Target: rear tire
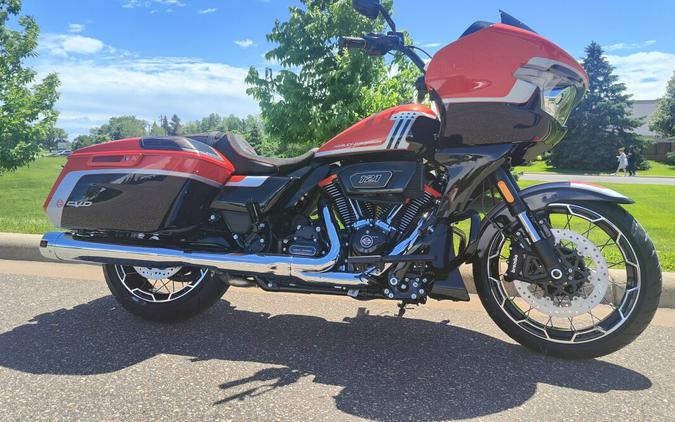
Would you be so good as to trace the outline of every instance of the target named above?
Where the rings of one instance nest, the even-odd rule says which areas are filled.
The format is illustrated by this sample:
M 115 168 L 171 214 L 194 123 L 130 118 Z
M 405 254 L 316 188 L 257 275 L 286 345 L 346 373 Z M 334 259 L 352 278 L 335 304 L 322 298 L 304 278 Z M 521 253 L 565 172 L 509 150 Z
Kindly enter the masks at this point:
M 601 203 L 576 203 L 568 202 L 568 207 L 582 207 L 602 217 L 618 230 L 630 246 L 639 267 L 639 285 L 637 289 L 637 299 L 622 323 L 603 336 L 589 341 L 575 343 L 574 341 L 560 342 L 534 334 L 534 330 L 526 329 L 527 325 L 507 311 L 506 303 L 514 303 L 507 295 L 506 302 L 496 292 L 495 285 L 499 285 L 498 281 L 504 283 L 503 278 L 497 280 L 489 275 L 491 271 L 489 252 L 474 262 L 474 273 L 477 291 L 486 310 L 497 325 L 512 338 L 527 348 L 540 353 L 568 359 L 588 359 L 610 354 L 624 347 L 636 339 L 645 329 L 653 317 L 658 307 L 661 290 L 662 278 L 659 262 L 655 248 L 642 226 L 626 211 L 618 205 Z M 492 225 L 484 234 L 490 238 L 490 246 L 501 233 Z
M 171 295 L 155 296 L 151 293 L 147 293 L 145 290 L 151 291 L 149 280 L 143 277 L 131 267 L 108 264 L 104 264 L 103 270 L 107 285 L 118 303 L 131 313 L 143 319 L 158 322 L 174 322 L 188 319 L 204 311 L 216 303 L 230 287 L 210 270 L 191 269 L 186 271 L 196 271 L 195 280 L 191 283 L 187 283 L 183 290 L 179 290 L 176 298 L 172 300 Z M 138 288 L 133 288 L 127 277 L 131 277 Z

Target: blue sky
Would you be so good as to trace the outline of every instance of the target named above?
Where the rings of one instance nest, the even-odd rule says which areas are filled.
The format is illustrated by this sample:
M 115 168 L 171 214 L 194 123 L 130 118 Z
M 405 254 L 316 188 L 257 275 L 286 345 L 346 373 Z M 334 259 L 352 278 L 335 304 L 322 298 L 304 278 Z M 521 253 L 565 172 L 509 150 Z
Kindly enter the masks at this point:
M 185 120 L 193 120 L 212 113 L 245 115 L 258 112 L 257 104 L 245 94 L 246 85 L 243 80 L 250 66 L 262 68 L 269 65 L 262 56 L 270 47 L 265 38 L 275 21 L 287 19 L 289 6 L 299 2 L 291 0 L 61 0 L 23 0 L 23 13 L 33 15 L 42 28 L 38 57 L 32 61 L 40 73 L 58 72 L 62 80 L 59 124 L 73 136 L 83 133 L 114 115 L 133 114 L 150 121 L 162 114 L 176 113 Z M 408 30 L 416 42 L 432 52 L 453 41 L 475 20 L 497 21 L 499 8 L 509 12 L 578 58 L 583 55 L 584 46 L 594 39 L 605 47 L 608 58 L 617 67 L 617 73 L 636 99 L 653 99 L 663 94 L 667 80 L 675 69 L 675 0 L 652 1 L 576 1 L 556 2 L 521 0 L 450 1 L 446 0 L 394 0 L 395 20 L 400 28 Z

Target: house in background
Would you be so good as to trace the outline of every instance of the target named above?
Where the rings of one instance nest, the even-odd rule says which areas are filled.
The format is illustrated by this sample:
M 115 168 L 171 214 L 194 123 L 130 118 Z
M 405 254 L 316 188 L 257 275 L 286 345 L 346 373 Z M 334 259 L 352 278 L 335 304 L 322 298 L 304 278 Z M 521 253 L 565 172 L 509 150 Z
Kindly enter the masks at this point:
M 645 151 L 645 159 L 661 161 L 666 159 L 666 154 L 675 150 L 675 141 L 665 138 L 649 129 L 649 124 L 654 113 L 657 107 L 657 100 L 634 100 L 632 108 L 632 116 L 642 118 L 642 125 L 634 130 L 636 133 L 647 138 L 650 142 Z

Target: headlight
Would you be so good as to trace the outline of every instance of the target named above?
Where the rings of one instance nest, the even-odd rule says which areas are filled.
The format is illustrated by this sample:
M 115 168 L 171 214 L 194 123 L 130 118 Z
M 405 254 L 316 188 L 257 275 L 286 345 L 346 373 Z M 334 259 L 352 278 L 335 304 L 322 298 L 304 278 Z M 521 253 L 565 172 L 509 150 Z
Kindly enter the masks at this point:
M 580 86 L 566 79 L 559 80 L 554 83 L 545 85 L 541 90 L 542 102 L 542 109 L 557 120 L 560 124 L 564 124 L 567 120 L 575 106 L 579 103 L 583 96 L 585 91 L 583 84 Z
M 569 68 L 560 65 L 554 64 L 548 67 L 534 66 L 529 64 L 517 70 L 514 77 L 532 84 L 539 88 L 542 103 L 541 108 L 563 126 L 574 108 L 582 99 L 586 89 L 584 79 L 576 72 Z

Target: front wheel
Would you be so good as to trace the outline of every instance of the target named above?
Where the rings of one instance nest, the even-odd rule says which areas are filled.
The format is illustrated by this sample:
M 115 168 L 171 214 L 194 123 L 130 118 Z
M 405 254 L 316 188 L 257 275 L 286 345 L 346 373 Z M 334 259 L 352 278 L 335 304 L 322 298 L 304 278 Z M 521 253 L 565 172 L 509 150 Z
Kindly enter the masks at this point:
M 611 353 L 629 344 L 647 327 L 657 309 L 661 290 L 661 273 L 658 258 L 653 244 L 641 226 L 631 215 L 618 205 L 601 203 L 569 203 L 548 204 L 545 209 L 533 210 L 539 219 L 548 220 L 556 241 L 556 248 L 567 263 L 567 272 L 561 282 L 555 282 L 545 275 L 537 259 L 523 253 L 518 244 L 495 225 L 490 226 L 484 234 L 489 239 L 488 248 L 474 264 L 476 287 L 482 302 L 492 319 L 512 338 L 528 348 L 544 354 L 573 359 L 593 358 Z M 505 277 L 509 269 L 518 267 L 522 277 L 514 277 L 512 272 Z
M 106 264 L 103 268 L 106 281 L 111 292 L 117 301 L 129 312 L 144 319 L 161 322 L 170 322 L 188 319 L 205 310 L 217 302 L 229 287 L 223 280 L 208 269 L 191 267 L 179 267 L 157 268 L 140 267 Z

